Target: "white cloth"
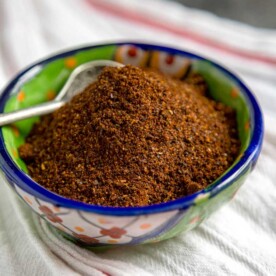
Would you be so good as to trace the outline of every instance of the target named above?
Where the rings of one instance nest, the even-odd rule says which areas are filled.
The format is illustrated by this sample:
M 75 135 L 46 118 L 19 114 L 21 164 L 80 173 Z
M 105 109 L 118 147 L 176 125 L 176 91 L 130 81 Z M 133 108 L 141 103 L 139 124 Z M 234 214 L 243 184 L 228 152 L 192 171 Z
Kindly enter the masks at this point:
M 5 0 L 0 2 L 0 88 L 19 70 L 32 62 L 53 52 L 77 45 L 122 39 L 146 40 L 151 42 L 167 44 L 203 54 L 224 64 L 240 75 L 255 92 L 265 113 L 266 127 L 263 151 L 256 168 L 231 203 L 221 209 L 195 230 L 164 242 L 133 247 L 124 247 L 96 253 L 80 248 L 59 236 L 25 206 L 21 204 L 7 186 L 0 182 L 0 275 L 169 275 L 276 275 L 276 183 L 276 90 L 276 31 L 259 29 L 216 17 L 211 14 L 186 8 L 173 2 L 153 0 L 144 1 L 134 0 L 61 0 L 57 1 L 51 0 Z

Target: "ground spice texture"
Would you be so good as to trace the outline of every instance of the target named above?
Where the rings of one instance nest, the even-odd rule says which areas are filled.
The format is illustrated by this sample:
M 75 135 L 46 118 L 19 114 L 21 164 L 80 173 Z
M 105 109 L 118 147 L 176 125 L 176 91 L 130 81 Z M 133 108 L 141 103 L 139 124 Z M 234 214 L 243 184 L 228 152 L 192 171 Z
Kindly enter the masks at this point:
M 92 204 L 108 206 L 144 206 L 173 200 L 196 192 L 206 187 L 222 174 L 234 161 L 240 149 L 234 110 L 207 97 L 207 85 L 200 75 L 192 75 L 184 81 L 175 80 L 152 71 L 146 71 L 129 65 L 121 68 L 105 68 L 96 82 L 87 87 L 83 92 L 75 96 L 71 101 L 52 114 L 42 118 L 41 122 L 35 125 L 26 142 L 20 149 L 20 156 L 26 161 L 31 178 L 46 188 L 65 197 Z

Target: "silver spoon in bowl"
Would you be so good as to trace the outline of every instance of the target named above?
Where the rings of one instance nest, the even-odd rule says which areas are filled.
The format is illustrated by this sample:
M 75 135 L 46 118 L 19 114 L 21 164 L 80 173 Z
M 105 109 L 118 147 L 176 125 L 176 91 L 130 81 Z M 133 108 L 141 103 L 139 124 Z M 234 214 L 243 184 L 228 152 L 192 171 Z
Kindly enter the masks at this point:
M 123 67 L 124 65 L 120 63 L 114 61 L 106 60 L 96 60 L 81 65 L 74 69 L 63 87 L 54 100 L 35 106 L 19 110 L 12 112 L 0 114 L 0 127 L 21 120 L 36 116 L 48 114 L 54 111 L 62 106 L 67 102 L 75 95 L 79 92 L 83 90 L 86 86 L 96 81 L 97 77 L 103 68 L 107 66 L 118 67 Z

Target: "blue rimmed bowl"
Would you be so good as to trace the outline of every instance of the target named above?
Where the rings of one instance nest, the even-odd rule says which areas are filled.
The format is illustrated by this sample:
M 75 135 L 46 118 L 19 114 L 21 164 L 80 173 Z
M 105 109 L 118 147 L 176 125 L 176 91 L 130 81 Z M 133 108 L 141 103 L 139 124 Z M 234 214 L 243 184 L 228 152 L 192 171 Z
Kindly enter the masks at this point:
M 95 45 L 64 52 L 41 61 L 20 72 L 5 88 L 0 99 L 0 112 L 8 112 L 35 105 L 53 99 L 60 90 L 73 69 L 80 64 L 93 60 L 102 59 L 115 60 L 125 64 L 131 64 L 143 67 L 151 67 L 180 79 L 185 77 L 189 72 L 197 72 L 203 75 L 209 86 L 210 95 L 215 99 L 231 106 L 236 110 L 239 134 L 242 146 L 240 153 L 235 162 L 222 176 L 204 190 L 183 198 L 165 203 L 142 207 L 106 207 L 91 205 L 71 200 L 60 196 L 45 189 L 29 177 L 25 163 L 18 155 L 18 149 L 24 142 L 33 125 L 39 118 L 33 118 L 18 122 L 10 126 L 1 127 L 0 136 L 0 163 L 4 178 L 14 191 L 31 209 L 68 238 L 84 245 L 100 246 L 104 245 L 137 244 L 160 241 L 174 236 L 180 232 L 189 230 L 195 227 L 222 205 L 231 200 L 248 175 L 252 171 L 260 153 L 263 137 L 263 122 L 261 110 L 254 96 L 239 78 L 220 65 L 197 55 L 176 49 L 154 45 L 127 42 L 101 45 Z

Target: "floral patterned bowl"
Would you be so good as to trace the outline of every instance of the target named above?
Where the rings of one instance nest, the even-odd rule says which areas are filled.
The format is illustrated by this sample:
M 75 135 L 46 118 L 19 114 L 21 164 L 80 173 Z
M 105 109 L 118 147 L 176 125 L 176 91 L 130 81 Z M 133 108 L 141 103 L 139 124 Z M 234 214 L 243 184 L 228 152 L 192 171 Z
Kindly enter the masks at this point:
M 236 109 L 239 133 L 242 144 L 241 152 L 234 164 L 222 176 L 206 189 L 189 196 L 169 202 L 150 206 L 121 208 L 96 206 L 74 201 L 60 196 L 47 190 L 35 182 L 28 176 L 26 165 L 20 158 L 18 154 L 18 148 L 23 142 L 34 124 L 39 118 L 33 118 L 18 122 L 12 125 L 3 127 L 0 132 L 0 163 L 4 178 L 16 194 L 36 213 L 68 238 L 80 244 L 96 246 L 126 244 L 130 245 L 160 241 L 174 236 L 180 232 L 189 230 L 195 227 L 227 201 L 231 200 L 248 175 L 254 167 L 260 152 L 263 136 L 263 121 L 260 108 L 253 95 L 243 83 L 234 75 L 216 63 L 194 54 L 166 47 L 130 42 L 91 46 L 80 48 L 53 56 L 34 64 L 17 75 L 5 88 L 0 99 L 0 112 L 7 112 L 34 105 L 53 99 L 63 85 L 73 69 L 80 64 L 93 60 L 102 59 L 109 59 L 118 61 L 125 64 L 131 64 L 143 67 L 151 67 L 178 78 L 183 78 L 192 71 L 202 74 L 208 83 L 211 96 L 216 99 Z

